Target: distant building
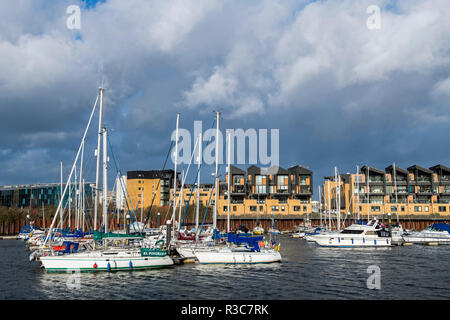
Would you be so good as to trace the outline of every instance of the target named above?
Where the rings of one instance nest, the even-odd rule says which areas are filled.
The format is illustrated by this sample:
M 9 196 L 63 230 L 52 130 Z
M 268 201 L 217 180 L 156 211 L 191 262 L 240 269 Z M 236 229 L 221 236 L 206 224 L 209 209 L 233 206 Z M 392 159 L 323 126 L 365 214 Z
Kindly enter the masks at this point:
M 126 207 L 126 203 L 125 198 L 126 200 L 127 181 L 127 177 L 128 176 L 124 175 L 121 177 L 117 177 L 116 179 L 115 186 L 115 204 L 117 209 L 120 210 L 124 210 Z
M 49 183 L 45 184 L 32 184 L 22 185 L 0 186 L 0 206 L 13 207 L 39 207 L 43 205 L 46 206 L 58 206 L 60 201 L 61 193 L 61 187 L 60 183 Z M 86 197 L 92 197 L 92 192 L 91 183 L 85 183 L 85 191 Z M 75 203 L 75 189 L 73 185 L 71 185 L 70 191 L 71 204 Z M 69 198 L 69 189 L 68 189 L 64 198 L 63 206 L 66 206 Z M 63 190 L 64 192 L 65 185 L 63 185 Z

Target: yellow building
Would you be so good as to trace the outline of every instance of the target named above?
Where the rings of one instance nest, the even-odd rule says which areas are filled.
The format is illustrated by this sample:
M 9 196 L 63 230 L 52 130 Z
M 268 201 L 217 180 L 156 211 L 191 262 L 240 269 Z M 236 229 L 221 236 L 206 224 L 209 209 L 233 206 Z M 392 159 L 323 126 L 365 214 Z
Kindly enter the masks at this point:
M 355 217 L 366 218 L 391 213 L 391 216 L 399 216 L 439 214 L 440 215 L 450 215 L 450 168 L 443 165 L 437 165 L 428 169 L 415 165 L 410 167 L 406 170 L 392 165 L 383 170 L 363 165 L 359 174 L 340 174 L 341 216 L 349 213 Z M 332 177 L 325 177 L 322 200 L 325 210 L 334 210 L 337 206 L 338 181 Z
M 173 186 L 174 170 L 153 170 L 151 171 L 131 171 L 127 172 L 127 186 L 128 200 L 127 202 L 130 210 L 143 209 L 150 207 L 153 201 L 153 206 L 168 206 L 170 199 L 170 186 Z
M 260 215 L 303 215 L 312 211 L 312 172 L 301 166 L 295 166 L 287 170 L 279 167 L 273 167 L 267 170 L 264 170 L 255 166 L 250 167 L 247 172 L 236 167 L 230 166 L 230 174 L 231 178 L 230 185 L 230 211 L 232 215 L 252 215 L 256 218 Z M 217 209 L 218 215 L 226 215 L 228 208 L 228 197 L 227 193 L 228 183 L 228 174 L 226 174 L 224 181 L 219 181 L 219 197 Z M 214 207 L 215 195 L 215 189 L 214 185 L 201 185 L 200 194 L 200 205 L 207 206 L 211 197 L 210 207 Z M 190 194 L 192 189 L 192 185 L 184 187 L 183 196 L 183 206 L 188 203 Z M 196 204 L 196 188 L 194 188 L 190 202 L 191 206 Z M 177 191 L 177 198 L 179 195 L 179 191 Z
M 255 166 L 248 167 L 247 172 L 236 167 L 230 166 L 231 183 L 230 210 L 232 215 L 252 215 L 256 218 L 260 215 L 301 215 L 312 213 L 312 199 L 313 187 L 312 172 L 303 166 L 296 166 L 286 169 L 275 167 L 265 170 Z M 151 205 L 153 196 L 155 195 L 154 206 L 167 206 L 173 203 L 173 170 L 163 171 L 130 171 L 127 175 L 127 187 L 129 198 L 129 203 L 133 209 L 147 208 Z M 226 215 L 228 208 L 227 188 L 228 184 L 228 174 L 225 174 L 225 179 L 219 182 L 219 197 L 217 209 L 218 215 Z M 215 196 L 215 186 L 211 184 L 200 185 L 199 200 L 201 206 L 205 207 L 209 204 L 210 208 L 214 208 Z M 191 206 L 196 206 L 197 196 L 197 188 L 190 185 L 185 185 L 182 192 L 182 206 L 186 206 L 189 202 Z M 180 194 L 181 183 L 178 179 L 176 195 L 177 200 Z M 158 190 L 158 183 L 161 184 Z

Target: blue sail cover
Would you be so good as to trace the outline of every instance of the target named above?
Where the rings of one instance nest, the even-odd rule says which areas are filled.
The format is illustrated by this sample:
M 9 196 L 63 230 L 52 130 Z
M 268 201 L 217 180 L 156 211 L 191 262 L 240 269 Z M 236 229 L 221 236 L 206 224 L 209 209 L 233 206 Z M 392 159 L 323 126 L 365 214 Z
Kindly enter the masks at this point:
M 429 228 L 440 231 L 447 231 L 450 235 L 450 225 L 445 223 L 437 223 L 430 225 L 430 227 Z
M 260 248 L 258 242 L 262 241 L 263 240 L 263 236 L 257 237 L 243 237 L 236 234 L 228 233 L 228 237 L 227 241 L 230 243 L 234 243 L 238 245 L 244 243 L 249 245 L 253 251 L 255 251 L 259 252 Z

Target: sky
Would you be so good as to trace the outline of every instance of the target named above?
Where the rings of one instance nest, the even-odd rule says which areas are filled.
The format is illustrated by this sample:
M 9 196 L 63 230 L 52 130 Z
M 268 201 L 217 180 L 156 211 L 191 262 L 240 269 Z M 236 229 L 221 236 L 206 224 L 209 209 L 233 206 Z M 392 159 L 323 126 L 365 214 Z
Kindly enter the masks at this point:
M 59 182 L 61 160 L 65 179 L 74 160 L 100 86 L 105 87 L 104 116 L 114 157 L 110 153 L 109 174 L 111 180 L 118 171 L 162 169 L 176 121 L 176 114 L 180 111 L 181 127 L 192 131 L 194 120 L 202 120 L 204 129 L 213 126 L 214 111 L 221 111 L 220 128 L 279 129 L 279 161 L 281 167 L 287 168 L 297 164 L 307 166 L 314 174 L 314 199 L 324 176 L 333 175 L 335 165 L 340 173 L 355 172 L 357 166 L 367 165 L 383 169 L 394 162 L 403 169 L 415 164 L 428 167 L 441 163 L 450 167 L 449 143 L 450 59 L 450 2 L 446 0 L 338 0 L 319 1 L 285 0 L 115 0 L 93 1 L 69 0 L 18 0 L 0 2 L 0 185 Z M 87 179 L 93 181 L 95 170 L 94 153 L 98 121 L 95 117 L 86 142 L 84 170 Z M 73 13 L 66 10 L 71 5 L 80 6 L 80 29 L 68 29 L 67 22 Z M 368 21 L 373 13 L 367 9 L 373 4 L 380 8 L 379 28 L 368 28 Z M 204 166 L 204 182 L 210 182 L 214 166 Z M 174 168 L 170 160 L 166 168 Z

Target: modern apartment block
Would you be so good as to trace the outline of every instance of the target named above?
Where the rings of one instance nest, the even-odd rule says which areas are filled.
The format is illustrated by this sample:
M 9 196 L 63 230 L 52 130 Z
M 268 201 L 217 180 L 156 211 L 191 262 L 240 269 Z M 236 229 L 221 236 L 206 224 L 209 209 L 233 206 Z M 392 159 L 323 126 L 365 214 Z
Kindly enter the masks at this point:
M 443 165 L 438 165 L 428 168 L 429 169 L 416 165 L 404 169 L 391 165 L 383 170 L 368 166 L 363 166 L 358 174 L 340 174 L 336 182 L 335 176 L 325 177 L 323 188 L 323 196 L 322 201 L 326 210 L 336 210 L 339 202 L 337 196 L 339 191 L 337 187 L 340 183 L 340 205 L 341 215 L 350 213 L 355 216 L 359 213 L 361 217 L 374 216 L 390 213 L 396 216 L 398 208 L 398 215 L 425 215 L 434 214 L 445 215 L 450 214 L 450 168 Z
M 230 187 L 230 210 L 232 215 L 284 215 L 301 215 L 312 212 L 313 175 L 311 171 L 301 165 L 286 169 L 275 167 L 265 170 L 255 166 L 251 166 L 246 171 L 230 165 L 231 182 Z M 150 206 L 154 193 L 156 192 L 154 206 L 166 206 L 173 203 L 173 170 L 166 170 L 163 179 L 161 171 L 129 171 L 127 177 L 127 188 L 131 204 L 136 208 L 145 208 Z M 200 205 L 213 207 L 215 202 L 215 184 L 201 184 L 199 195 Z M 218 215 L 226 215 L 228 207 L 227 189 L 228 185 L 228 174 L 224 174 L 226 178 L 219 182 Z M 194 206 L 197 201 L 197 188 L 185 183 L 182 193 L 181 203 L 183 207 L 189 203 Z M 176 197 L 178 198 L 180 194 L 181 183 L 178 178 Z M 156 191 L 159 181 L 161 181 L 160 191 Z
M 128 204 L 129 210 L 133 210 L 150 207 L 152 203 L 156 206 L 168 206 L 171 198 L 170 194 L 171 186 L 173 186 L 174 172 L 173 170 L 152 170 L 150 171 L 128 171 L 127 174 L 126 185 Z
M 230 185 L 230 211 L 231 215 L 266 215 L 270 214 L 279 215 L 300 215 L 312 212 L 313 173 L 305 167 L 297 165 L 288 169 L 277 167 L 273 167 L 265 170 L 255 166 L 248 167 L 247 172 L 238 168 L 231 166 L 230 174 L 231 178 Z M 218 214 L 223 215 L 227 214 L 228 204 L 228 200 L 226 192 L 228 185 L 228 173 L 224 182 L 220 182 Z

